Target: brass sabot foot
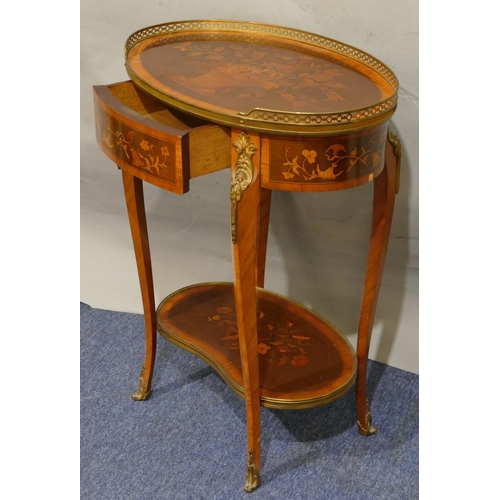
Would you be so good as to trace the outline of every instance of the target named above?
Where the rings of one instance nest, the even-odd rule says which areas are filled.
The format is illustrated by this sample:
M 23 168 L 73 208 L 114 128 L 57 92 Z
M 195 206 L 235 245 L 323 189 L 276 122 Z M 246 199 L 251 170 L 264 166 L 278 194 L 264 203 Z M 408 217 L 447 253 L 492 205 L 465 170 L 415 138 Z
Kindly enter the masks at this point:
M 133 400 L 138 401 L 143 401 L 148 399 L 151 393 L 151 390 L 147 390 L 147 387 L 146 382 L 144 376 L 145 366 L 143 366 L 140 374 L 139 381 L 139 387 L 138 391 L 131 396 Z
M 131 396 L 133 400 L 138 401 L 143 401 L 148 399 L 152 391 L 150 390 L 146 392 L 146 391 L 139 388 L 139 390 Z
M 358 420 L 358 425 L 359 433 L 365 436 L 369 436 L 374 435 L 377 431 L 377 430 L 374 426 L 370 425 L 366 426 L 368 427 L 363 427 L 359 421 Z
M 244 488 L 244 492 L 250 493 L 256 489 L 260 484 L 260 476 L 258 471 L 255 465 L 253 457 L 253 451 L 249 449 L 248 456 L 248 464 L 246 476 L 246 482 Z
M 371 425 L 371 413 L 370 406 L 368 400 L 366 400 L 366 412 L 364 426 L 358 419 L 358 425 L 359 433 L 365 436 L 369 436 L 373 435 L 378 431 L 375 427 Z

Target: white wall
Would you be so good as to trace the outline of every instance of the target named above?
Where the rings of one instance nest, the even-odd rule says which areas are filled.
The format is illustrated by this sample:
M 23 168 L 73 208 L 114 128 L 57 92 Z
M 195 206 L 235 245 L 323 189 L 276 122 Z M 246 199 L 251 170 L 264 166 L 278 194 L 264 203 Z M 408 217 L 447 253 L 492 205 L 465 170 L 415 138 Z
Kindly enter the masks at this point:
M 184 0 L 81 0 L 81 301 L 98 308 L 141 313 L 142 307 L 134 257 L 122 189 L 121 176 L 115 165 L 100 151 L 95 140 L 91 85 L 111 83 L 128 79 L 124 66 L 123 49 L 126 38 L 134 31 L 153 24 L 190 19 L 236 19 L 276 24 L 309 31 L 339 40 L 368 52 L 386 63 L 398 76 L 401 85 L 398 109 L 390 124 L 402 141 L 404 153 L 401 178 L 401 190 L 397 197 L 393 226 L 369 357 L 418 374 L 418 119 L 418 0 L 341 1 L 321 0 L 255 0 L 251 2 Z M 340 328 L 355 345 L 370 225 L 372 184 L 336 193 L 294 193 L 274 192 L 268 252 L 266 287 L 304 303 Z M 233 281 L 229 228 L 229 174 L 227 170 L 191 181 L 190 192 L 182 197 L 145 184 L 145 191 L 157 302 L 180 287 L 203 281 Z

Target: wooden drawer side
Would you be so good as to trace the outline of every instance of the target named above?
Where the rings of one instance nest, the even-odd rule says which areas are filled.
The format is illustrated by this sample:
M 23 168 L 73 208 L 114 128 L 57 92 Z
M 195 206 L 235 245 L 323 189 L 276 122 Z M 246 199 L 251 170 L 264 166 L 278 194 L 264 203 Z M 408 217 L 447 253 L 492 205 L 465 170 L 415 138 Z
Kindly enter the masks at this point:
M 189 135 L 190 177 L 193 178 L 197 177 L 228 168 L 231 166 L 231 136 L 229 128 L 216 125 L 211 125 L 192 130 Z

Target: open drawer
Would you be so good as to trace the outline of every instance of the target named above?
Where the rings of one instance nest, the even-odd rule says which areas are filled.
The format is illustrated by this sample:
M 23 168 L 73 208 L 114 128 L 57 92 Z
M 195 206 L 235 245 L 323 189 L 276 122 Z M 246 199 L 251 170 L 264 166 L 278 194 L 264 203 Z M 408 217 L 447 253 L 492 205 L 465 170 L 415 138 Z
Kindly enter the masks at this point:
M 139 89 L 130 81 L 106 85 L 93 87 L 97 140 L 102 150 L 121 168 L 144 180 L 164 189 L 182 194 L 189 190 L 189 179 L 226 168 L 230 167 L 231 155 L 230 128 L 219 126 L 170 108 Z

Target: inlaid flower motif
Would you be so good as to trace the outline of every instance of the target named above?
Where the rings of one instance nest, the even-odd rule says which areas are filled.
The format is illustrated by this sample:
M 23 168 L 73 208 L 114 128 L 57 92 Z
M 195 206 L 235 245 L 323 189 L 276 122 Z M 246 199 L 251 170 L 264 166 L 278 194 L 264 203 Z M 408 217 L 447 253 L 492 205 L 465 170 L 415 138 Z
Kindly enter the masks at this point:
M 271 324 L 266 314 L 260 310 L 257 314 L 257 321 L 258 337 L 257 352 L 261 355 L 260 360 L 277 366 L 289 364 L 299 367 L 309 363 L 306 350 L 311 342 L 311 338 L 304 335 L 300 328 L 289 320 L 279 320 Z M 231 341 L 230 350 L 240 350 L 240 345 L 236 317 L 236 312 L 231 307 L 220 306 L 215 308 L 217 315 L 208 317 L 208 321 L 213 321 L 215 326 L 220 333 L 222 341 Z
M 161 151 L 162 155 L 167 156 L 169 156 L 169 152 L 168 147 L 164 146 L 162 148 L 161 146 Z
M 312 150 L 311 151 L 307 150 L 303 150 L 302 153 L 309 163 L 312 164 L 316 161 L 317 153 L 316 151 Z
M 287 180 L 298 177 L 309 181 L 315 179 L 322 179 L 330 181 L 334 180 L 340 176 L 347 173 L 354 167 L 374 170 L 379 166 L 382 160 L 383 148 L 383 141 L 379 141 L 381 144 L 376 144 L 377 135 L 373 135 L 370 139 L 365 140 L 364 145 L 359 148 L 355 145 L 349 154 L 343 144 L 337 143 L 332 144 L 324 151 L 324 155 L 329 163 L 326 163 L 325 159 L 318 158 L 317 151 L 304 149 L 301 153 L 302 159 L 299 153 L 295 153 L 293 148 L 288 144 L 284 146 L 284 151 L 285 161 L 282 165 L 287 168 L 280 173 Z M 309 168 L 308 164 L 315 166 Z M 367 144 L 369 149 L 364 149 Z M 381 138 L 385 137 L 380 133 Z
M 148 150 L 152 149 L 152 147 L 149 143 L 149 142 L 144 139 L 140 142 L 139 146 L 145 151 L 149 151 Z
M 279 84 L 273 81 L 272 81 L 265 80 L 261 82 L 260 86 L 266 90 L 269 90 L 275 88 L 279 88 Z
M 258 352 L 261 354 L 266 354 L 268 350 L 272 349 L 270 348 L 272 347 L 264 343 L 260 343 L 259 345 L 258 343 Z
M 346 88 L 345 80 L 346 76 L 343 69 L 335 67 L 329 59 L 297 53 L 290 50 L 283 50 L 279 47 L 256 50 L 253 44 L 242 42 L 230 43 L 223 46 L 203 40 L 195 40 L 182 43 L 172 43 L 169 47 L 185 54 L 179 58 L 179 63 L 165 69 L 164 76 L 193 92 L 205 97 L 210 96 L 212 104 L 222 104 L 227 102 L 227 96 L 232 95 L 237 99 L 245 99 L 252 96 L 258 100 L 266 94 L 273 97 L 277 109 L 289 109 L 299 111 L 310 105 L 316 107 L 318 102 L 340 101 L 344 99 L 342 89 Z M 180 66 L 185 66 L 188 71 L 183 71 Z

